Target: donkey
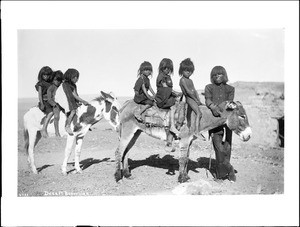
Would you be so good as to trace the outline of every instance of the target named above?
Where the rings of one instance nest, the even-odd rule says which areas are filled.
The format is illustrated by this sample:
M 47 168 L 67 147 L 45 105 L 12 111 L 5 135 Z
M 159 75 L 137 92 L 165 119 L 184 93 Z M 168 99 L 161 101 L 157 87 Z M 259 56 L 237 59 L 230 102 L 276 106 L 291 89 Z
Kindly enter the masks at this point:
M 241 141 L 248 141 L 250 138 L 252 133 L 245 110 L 240 102 L 228 102 L 228 101 L 220 104 L 221 117 L 214 117 L 210 111 L 206 106 L 201 106 L 201 110 L 203 115 L 200 122 L 200 132 L 195 132 L 194 121 L 195 123 L 195 116 L 194 111 L 190 113 L 180 128 L 179 141 L 180 152 L 179 163 L 179 174 L 178 181 L 181 183 L 185 182 L 190 179 L 188 175 L 187 168 L 189 157 L 189 150 L 193 141 L 198 138 L 202 138 L 202 133 L 225 124 L 240 137 Z M 131 100 L 124 104 L 120 111 L 120 139 L 118 147 L 115 152 L 116 170 L 114 175 L 117 182 L 123 178 L 123 176 L 128 179 L 131 175 L 128 165 L 128 155 L 129 151 L 135 143 L 142 131 L 155 138 L 167 141 L 168 137 L 168 133 L 163 126 L 153 126 L 149 127 L 145 124 L 138 121 L 134 116 L 135 109 L 139 108 L 139 106 Z
M 59 129 L 61 136 L 67 136 L 67 141 L 65 149 L 65 157 L 61 168 L 64 175 L 67 175 L 67 163 L 72 151 L 71 149 L 75 139 L 76 143 L 75 150 L 75 168 L 76 172 L 81 173 L 82 171 L 79 164 L 82 142 L 84 137 L 89 130 L 91 126 L 98 122 L 104 117 L 117 132 L 119 124 L 119 113 L 120 105 L 113 93 L 108 94 L 102 91 L 101 92 L 101 96 L 97 97 L 90 102 L 90 105 L 81 105 L 78 109 L 71 125 L 73 132 L 72 136 L 66 132 L 65 127 L 66 116 L 62 111 L 60 112 Z M 41 138 L 41 132 L 46 115 L 36 106 L 27 111 L 24 116 L 24 138 L 25 144 L 24 146 L 25 150 L 28 155 L 28 162 L 33 173 L 36 174 L 38 173 L 34 160 L 34 148 Z M 48 132 L 50 137 L 55 136 L 55 132 L 53 119 L 51 119 L 48 126 Z

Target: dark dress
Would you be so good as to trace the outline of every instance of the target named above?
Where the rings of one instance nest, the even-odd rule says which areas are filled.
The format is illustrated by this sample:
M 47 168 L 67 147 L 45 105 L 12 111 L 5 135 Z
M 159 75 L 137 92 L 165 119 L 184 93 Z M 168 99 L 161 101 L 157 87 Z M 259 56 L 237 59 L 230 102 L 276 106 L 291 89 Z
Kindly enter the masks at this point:
M 79 105 L 79 101 L 76 100 L 73 94 L 74 90 L 75 91 L 77 92 L 77 88 L 75 84 L 67 81 L 66 81 L 62 84 L 63 88 L 63 89 L 67 97 L 69 107 L 69 111 L 75 110 L 77 109 Z
M 143 83 L 144 84 L 147 91 L 149 90 L 150 85 L 150 81 L 148 77 L 141 75 L 137 80 L 134 87 L 134 91 L 139 93 L 134 95 L 134 100 L 137 104 L 152 105 L 153 105 L 153 101 L 149 99 L 148 98 L 144 92 L 142 88 Z
M 42 89 L 42 97 L 45 108 L 43 109 L 41 109 L 41 104 L 39 101 L 38 105 L 40 110 L 46 114 L 48 114 L 53 111 L 53 109 L 51 105 L 49 104 L 47 96 L 47 91 L 48 89 L 51 85 L 52 84 L 45 81 L 39 81 L 35 86 L 36 90 L 38 91 L 40 86 Z
M 167 109 L 174 105 L 176 100 L 172 93 L 173 83 L 171 77 L 162 73 L 159 73 L 156 82 L 157 89 L 156 98 L 155 98 L 157 103 L 156 103 L 158 107 L 163 109 Z M 167 87 L 163 87 L 162 83 L 166 83 L 167 85 Z
M 213 146 L 215 151 L 216 161 L 217 166 L 216 167 L 216 177 L 219 179 L 226 177 L 229 173 L 234 171 L 233 167 L 230 163 L 231 152 L 232 138 L 232 131 L 225 125 L 213 129 L 208 132 L 212 137 Z M 205 87 L 205 100 L 206 104 L 210 109 L 210 105 L 213 104 L 218 105 L 224 101 L 233 101 L 235 89 L 231 86 L 226 84 L 222 84 L 218 85 L 214 84 L 210 84 Z M 224 133 L 224 126 L 226 131 L 226 135 L 225 142 L 222 141 Z

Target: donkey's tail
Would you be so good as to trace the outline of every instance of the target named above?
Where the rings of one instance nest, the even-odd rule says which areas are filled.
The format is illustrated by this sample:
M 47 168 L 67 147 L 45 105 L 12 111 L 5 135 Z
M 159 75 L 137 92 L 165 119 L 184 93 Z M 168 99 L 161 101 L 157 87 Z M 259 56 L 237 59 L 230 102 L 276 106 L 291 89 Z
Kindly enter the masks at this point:
M 26 153 L 28 153 L 29 141 L 29 134 L 27 129 L 25 128 L 23 132 L 24 136 L 24 149 Z

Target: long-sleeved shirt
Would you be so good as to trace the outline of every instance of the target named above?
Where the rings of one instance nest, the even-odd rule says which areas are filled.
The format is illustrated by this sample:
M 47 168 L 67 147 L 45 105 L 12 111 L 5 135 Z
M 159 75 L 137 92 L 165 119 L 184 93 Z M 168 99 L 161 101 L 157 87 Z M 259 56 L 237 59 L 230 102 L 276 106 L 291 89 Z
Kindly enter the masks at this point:
M 221 103 L 225 101 L 233 101 L 234 98 L 235 88 L 227 84 L 223 84 L 223 83 L 219 85 L 214 84 L 210 84 L 206 85 L 205 90 L 205 103 L 208 108 L 210 108 L 211 104 L 219 105 Z

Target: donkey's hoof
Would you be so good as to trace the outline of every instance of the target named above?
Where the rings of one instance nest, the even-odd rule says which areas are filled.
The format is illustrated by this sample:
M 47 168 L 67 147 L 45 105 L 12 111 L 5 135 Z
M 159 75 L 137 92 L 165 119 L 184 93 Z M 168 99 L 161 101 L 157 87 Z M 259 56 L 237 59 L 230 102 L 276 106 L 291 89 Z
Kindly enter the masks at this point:
M 76 169 L 74 172 L 74 174 L 82 174 L 83 173 L 82 169 Z
M 166 145 L 164 149 L 166 153 L 167 152 L 168 153 L 175 152 L 176 148 L 171 145 Z
M 122 171 L 121 170 L 117 170 L 114 175 L 116 182 L 120 181 L 122 178 Z
M 38 174 L 38 171 L 36 169 L 32 169 L 33 174 Z
M 188 181 L 189 179 L 190 181 L 190 177 L 186 174 L 180 174 L 178 178 L 178 182 L 180 183 L 184 183 Z
M 133 175 L 128 171 L 125 171 L 124 170 L 123 175 L 125 178 L 129 178 Z

